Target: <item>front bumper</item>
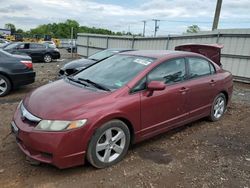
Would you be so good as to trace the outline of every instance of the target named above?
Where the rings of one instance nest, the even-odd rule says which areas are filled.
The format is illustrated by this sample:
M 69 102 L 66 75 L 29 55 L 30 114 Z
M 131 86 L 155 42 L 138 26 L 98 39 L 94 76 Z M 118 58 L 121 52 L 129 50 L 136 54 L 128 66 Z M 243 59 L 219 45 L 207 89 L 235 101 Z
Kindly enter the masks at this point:
M 17 143 L 19 147 L 25 154 L 31 158 L 41 162 L 51 164 L 59 168 L 67 168 L 75 166 L 84 164 L 85 160 L 85 153 L 87 145 L 87 142 L 84 138 L 84 133 L 86 132 L 85 127 L 69 131 L 59 132 L 43 132 L 34 130 L 34 125 L 26 120 L 21 120 L 21 114 L 19 109 L 16 110 L 12 124 L 12 131 L 16 138 Z

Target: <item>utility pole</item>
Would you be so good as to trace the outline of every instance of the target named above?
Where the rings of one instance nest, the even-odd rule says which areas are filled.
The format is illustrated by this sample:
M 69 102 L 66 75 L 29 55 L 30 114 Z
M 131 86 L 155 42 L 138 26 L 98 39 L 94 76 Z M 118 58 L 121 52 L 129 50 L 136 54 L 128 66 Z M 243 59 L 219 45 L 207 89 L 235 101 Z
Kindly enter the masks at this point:
M 143 37 L 145 37 L 145 32 L 146 20 L 141 21 L 144 23 L 143 30 Z
M 159 28 L 158 22 L 161 20 L 156 19 L 152 19 L 155 23 L 154 37 L 156 37 L 156 34 Z
M 214 30 L 218 28 L 219 19 L 221 10 L 222 2 L 222 0 L 217 0 L 217 3 L 215 12 L 214 19 L 213 23 L 212 30 Z

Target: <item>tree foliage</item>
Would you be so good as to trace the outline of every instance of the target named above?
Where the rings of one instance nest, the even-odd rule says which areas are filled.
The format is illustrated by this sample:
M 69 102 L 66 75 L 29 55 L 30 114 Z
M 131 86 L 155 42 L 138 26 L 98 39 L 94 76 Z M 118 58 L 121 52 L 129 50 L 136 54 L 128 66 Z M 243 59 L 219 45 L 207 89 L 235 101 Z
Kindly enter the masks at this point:
M 16 32 L 16 28 L 14 24 L 10 23 L 6 23 L 5 25 L 5 29 L 7 29 L 11 30 L 11 33 L 15 33 Z
M 186 31 L 188 33 L 197 33 L 201 30 L 200 29 L 198 25 L 191 25 L 190 27 L 189 25 Z
M 13 24 L 9 23 L 4 25 L 9 27 L 7 28 L 15 28 L 15 32 L 18 33 L 25 35 L 33 36 L 34 35 L 50 35 L 54 38 L 71 38 L 71 29 L 73 26 L 74 32 L 74 36 L 72 37 L 76 38 L 77 33 L 91 33 L 95 34 L 114 35 L 132 35 L 131 33 L 121 32 L 114 32 L 110 30 L 101 28 L 90 27 L 84 26 L 80 26 L 80 25 L 77 21 L 68 19 L 64 22 L 58 23 L 52 23 L 40 25 L 39 26 L 35 28 L 25 32 L 23 30 L 19 29 L 16 30 L 16 28 Z

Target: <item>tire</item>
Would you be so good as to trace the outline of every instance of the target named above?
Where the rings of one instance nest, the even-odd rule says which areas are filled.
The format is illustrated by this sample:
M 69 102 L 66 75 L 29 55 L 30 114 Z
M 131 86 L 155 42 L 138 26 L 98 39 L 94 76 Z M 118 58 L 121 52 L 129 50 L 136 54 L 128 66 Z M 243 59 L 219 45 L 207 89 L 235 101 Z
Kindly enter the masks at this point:
M 44 59 L 45 64 L 46 63 L 48 63 L 52 62 L 52 56 L 49 54 L 45 54 L 43 59 Z
M 213 104 L 211 108 L 210 117 L 209 115 L 209 120 L 215 122 L 213 121 L 217 121 L 221 119 L 225 112 L 227 107 L 227 101 L 225 95 L 223 93 L 219 93 L 221 94 L 218 94 L 215 98 L 213 102 Z
M 11 84 L 10 80 L 6 77 L 2 75 L 0 75 L 0 97 L 2 97 L 6 95 L 10 92 L 11 88 Z
M 111 166 L 121 161 L 126 154 L 128 150 L 130 143 L 130 132 L 126 124 L 123 122 L 119 120 L 113 120 L 106 123 L 96 130 L 95 134 L 92 137 L 88 147 L 87 154 L 87 159 L 90 163 L 92 165 L 97 168 L 103 168 Z

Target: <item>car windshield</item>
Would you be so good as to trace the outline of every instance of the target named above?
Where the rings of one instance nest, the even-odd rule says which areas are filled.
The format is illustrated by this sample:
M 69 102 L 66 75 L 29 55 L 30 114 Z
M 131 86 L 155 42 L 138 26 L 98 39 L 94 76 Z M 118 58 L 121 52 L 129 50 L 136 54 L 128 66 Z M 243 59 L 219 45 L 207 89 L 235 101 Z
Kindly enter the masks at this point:
M 106 58 L 111 56 L 116 53 L 118 53 L 118 51 L 112 50 L 106 50 L 99 52 L 92 55 L 87 59 L 90 59 L 98 61 Z
M 20 44 L 18 43 L 14 43 L 7 45 L 4 49 L 6 50 L 15 48 L 16 47 Z
M 137 56 L 123 55 L 119 54 L 111 57 L 96 64 L 82 71 L 74 76 L 74 79 L 79 80 L 92 80 L 90 81 L 98 84 L 110 90 L 115 90 L 120 88 L 125 85 L 130 81 L 139 73 L 152 63 L 156 60 L 155 59 L 146 57 Z

